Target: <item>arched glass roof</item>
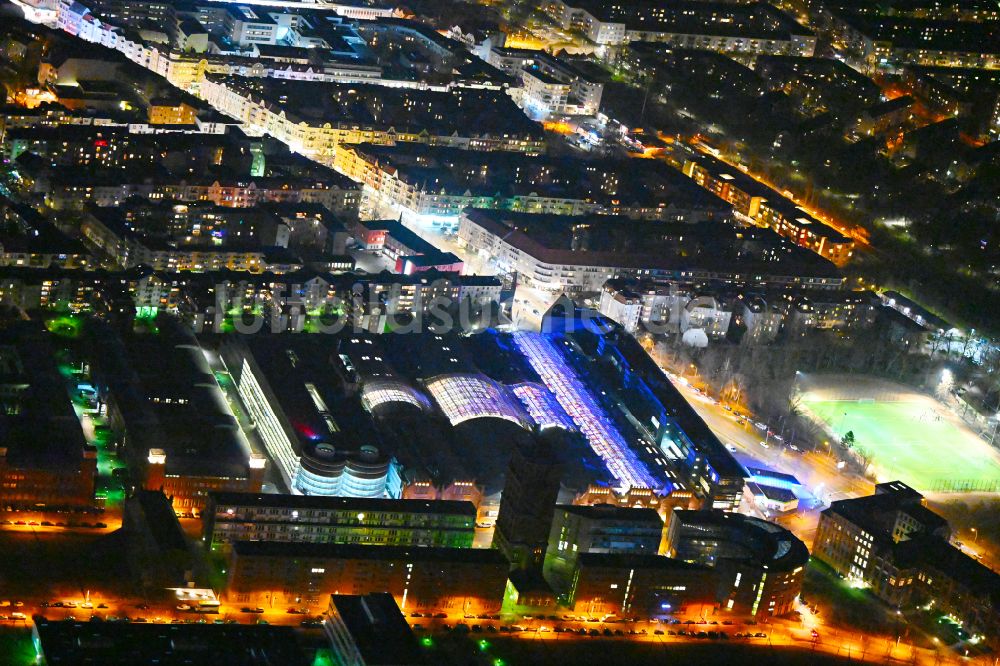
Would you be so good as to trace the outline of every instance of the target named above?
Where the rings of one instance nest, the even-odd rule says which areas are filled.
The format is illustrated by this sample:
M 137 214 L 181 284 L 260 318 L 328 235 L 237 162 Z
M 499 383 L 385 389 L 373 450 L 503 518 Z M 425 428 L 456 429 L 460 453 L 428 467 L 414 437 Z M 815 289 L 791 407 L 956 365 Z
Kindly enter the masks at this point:
M 454 426 L 469 420 L 490 417 L 504 419 L 530 429 L 531 421 L 516 400 L 504 386 L 483 375 L 475 374 L 450 374 L 434 377 L 426 382 L 426 386 L 443 413 Z
M 427 410 L 431 407 L 429 401 L 421 392 L 404 382 L 391 379 L 382 379 L 365 383 L 361 393 L 362 405 L 370 412 L 384 405 L 395 404 L 407 404 L 412 405 L 422 410 Z

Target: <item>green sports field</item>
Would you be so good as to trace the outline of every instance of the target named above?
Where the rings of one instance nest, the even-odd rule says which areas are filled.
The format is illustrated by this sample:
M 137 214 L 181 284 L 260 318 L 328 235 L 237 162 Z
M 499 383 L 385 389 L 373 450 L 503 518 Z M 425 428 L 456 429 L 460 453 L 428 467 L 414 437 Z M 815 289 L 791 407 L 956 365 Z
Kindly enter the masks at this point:
M 919 396 L 906 396 L 911 399 L 899 401 L 815 400 L 804 399 L 803 404 L 815 416 L 824 421 L 838 437 L 853 430 L 857 446 L 871 452 L 873 456 L 873 465 L 880 481 L 900 480 L 921 491 L 973 490 L 1000 491 L 1000 455 L 974 433 L 948 415 L 942 406 L 930 399 Z

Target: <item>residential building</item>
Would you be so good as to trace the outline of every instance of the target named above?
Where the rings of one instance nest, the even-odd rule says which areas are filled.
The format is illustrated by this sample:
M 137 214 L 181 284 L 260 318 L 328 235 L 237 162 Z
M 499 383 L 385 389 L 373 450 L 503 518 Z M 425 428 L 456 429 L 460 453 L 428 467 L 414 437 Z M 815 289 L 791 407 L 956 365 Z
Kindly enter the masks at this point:
M 29 205 L 20 204 L 0 195 L 0 266 L 7 267 L 77 269 L 87 268 L 93 260 L 83 243 L 68 236 Z
M 544 117 L 551 115 L 580 115 L 595 116 L 599 110 L 604 84 L 589 72 L 585 72 L 571 61 L 553 56 L 543 51 L 502 47 L 498 46 L 490 50 L 485 59 L 491 65 L 516 78 L 521 78 L 522 88 L 511 90 L 515 100 L 530 113 Z
M 492 90 L 456 89 L 443 91 L 411 89 L 362 84 L 330 84 L 325 95 L 317 97 L 310 82 L 257 80 L 208 75 L 201 84 L 201 95 L 216 109 L 243 122 L 243 130 L 252 136 L 266 133 L 285 143 L 292 149 L 328 165 L 334 165 L 335 152 L 341 144 L 391 144 L 402 142 L 445 146 L 482 151 L 498 150 L 531 153 L 541 152 L 544 145 L 540 129 L 523 115 L 504 93 Z
M 710 282 L 736 284 L 752 283 L 773 288 L 805 287 L 824 288 L 840 286 L 842 279 L 834 266 L 804 250 L 798 251 L 766 229 L 740 230 L 708 222 L 697 224 L 670 224 L 636 221 L 618 216 L 599 215 L 573 216 L 469 209 L 462 212 L 458 232 L 459 241 L 469 250 L 486 256 L 501 276 L 517 274 L 519 280 L 534 287 L 555 292 L 598 293 L 609 279 L 620 277 L 643 278 L 658 282 Z
M 610 505 L 557 505 L 551 527 L 545 559 L 545 568 L 550 580 L 556 577 L 571 581 L 581 555 L 585 553 L 619 553 L 645 555 L 654 555 L 658 553 L 663 535 L 663 521 L 653 508 L 623 508 Z
M 475 526 L 476 508 L 470 502 L 441 500 L 407 500 L 289 495 L 266 495 L 242 493 L 212 493 L 203 516 L 203 540 L 207 549 L 226 549 L 235 541 L 285 541 L 298 542 L 463 548 L 472 546 Z
M 713 510 L 692 511 L 675 509 L 670 518 L 667 526 L 666 554 L 682 560 L 711 567 L 719 574 L 717 599 L 723 609 L 756 618 L 783 615 L 793 611 L 801 589 L 809 554 L 805 545 L 788 530 L 773 523 L 740 514 Z
M 835 501 L 821 516 L 814 547 L 814 555 L 852 583 L 865 586 L 886 603 L 899 608 L 931 604 L 941 612 L 952 615 L 970 633 L 992 634 L 1000 628 L 1000 576 L 950 542 L 951 529 L 947 521 L 926 507 L 923 496 L 902 482 L 895 481 L 876 485 L 875 494 L 867 497 Z
M 369 547 L 364 545 L 263 542 L 247 541 L 234 543 L 229 564 L 224 598 L 227 603 L 268 608 L 315 607 L 324 602 L 330 593 L 362 595 L 380 592 L 390 592 L 403 612 L 422 611 L 478 614 L 499 612 L 510 565 L 501 553 L 494 549 L 446 548 L 413 548 L 394 546 Z
M 638 174 L 630 162 L 614 159 L 582 162 L 566 158 L 531 156 L 509 152 L 463 150 L 410 143 L 387 146 L 368 144 L 338 147 L 335 165 L 337 170 L 364 184 L 376 210 L 388 217 L 397 217 L 406 225 L 440 227 L 445 231 L 457 229 L 461 212 L 468 207 L 554 215 L 583 215 L 596 213 L 662 221 L 685 222 L 729 219 L 729 206 L 694 186 L 664 162 L 648 161 Z
M 676 614 L 697 614 L 716 607 L 715 595 L 718 573 L 709 567 L 658 555 L 643 555 L 631 553 L 583 553 L 579 557 L 571 588 L 564 599 L 576 613 L 598 618 L 609 616 L 628 617 L 636 616 L 645 617 Z
M 87 443 L 66 390 L 65 381 L 55 365 L 55 352 L 49 341 L 49 333 L 33 322 L 13 322 L 0 331 L 0 505 L 17 509 L 42 509 L 81 511 L 96 508 L 94 495 L 97 472 L 97 451 Z
M 1000 63 L 1000 49 L 996 45 L 994 21 L 969 21 L 949 19 L 915 18 L 897 15 L 877 15 L 846 10 L 834 9 L 824 15 L 833 36 L 841 41 L 853 52 L 858 54 L 860 62 L 870 70 L 881 68 L 897 68 L 908 65 L 923 65 L 989 69 L 996 69 Z
M 814 545 L 814 555 L 846 579 L 865 585 L 886 602 L 897 606 L 909 602 L 914 583 L 909 572 L 901 572 L 895 560 L 894 550 L 900 542 L 922 535 L 938 536 L 946 540 L 950 537 L 950 529 L 946 520 L 926 507 L 923 496 L 901 481 L 877 484 L 874 495 L 850 500 L 838 500 L 822 513 Z
M 757 226 L 769 228 L 799 246 L 809 249 L 839 266 L 844 264 L 853 256 L 855 241 L 819 220 L 781 194 L 762 184 L 741 171 L 708 155 L 700 154 L 687 159 L 684 166 L 684 173 L 712 193 L 733 205 L 738 217 Z
M 607 4 L 591 0 L 546 0 L 541 8 L 564 28 L 578 30 L 599 46 L 611 47 L 634 41 L 659 41 L 674 45 L 732 53 L 813 55 L 816 44 L 816 35 L 784 13 L 769 5 L 757 2 L 737 3 L 672 0 L 668 2 L 638 2 Z
M 198 109 L 186 102 L 177 99 L 158 97 L 150 100 L 147 110 L 148 122 L 153 125 L 196 125 L 198 114 Z
M 624 328 L 629 334 L 634 334 L 638 331 L 643 311 L 643 300 L 639 293 L 625 286 L 623 281 L 613 279 L 607 281 L 601 289 L 601 297 L 598 308 L 601 314 L 613 320 Z

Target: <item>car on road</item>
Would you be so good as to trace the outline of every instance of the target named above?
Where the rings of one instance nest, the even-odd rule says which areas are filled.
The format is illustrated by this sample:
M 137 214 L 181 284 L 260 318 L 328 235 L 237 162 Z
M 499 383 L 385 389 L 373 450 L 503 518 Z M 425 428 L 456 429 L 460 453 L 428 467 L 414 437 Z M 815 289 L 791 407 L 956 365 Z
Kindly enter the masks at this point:
M 770 448 L 769 444 L 765 440 L 761 440 L 759 443 L 761 447 L 766 448 Z
M 753 422 L 754 427 L 762 431 L 766 431 L 769 429 L 768 428 L 767 424 L 760 422 Z
M 177 611 L 188 611 L 193 610 L 191 606 L 187 604 L 181 604 L 176 606 Z
M 260 614 L 264 612 L 264 609 L 259 607 L 255 608 L 243 607 L 240 612 L 245 613 Z
M 738 448 L 734 445 L 730 443 L 725 445 L 727 450 L 731 452 L 736 452 Z
M 819 633 L 816 629 L 812 629 L 810 633 L 811 633 L 812 638 L 816 639 L 819 638 Z

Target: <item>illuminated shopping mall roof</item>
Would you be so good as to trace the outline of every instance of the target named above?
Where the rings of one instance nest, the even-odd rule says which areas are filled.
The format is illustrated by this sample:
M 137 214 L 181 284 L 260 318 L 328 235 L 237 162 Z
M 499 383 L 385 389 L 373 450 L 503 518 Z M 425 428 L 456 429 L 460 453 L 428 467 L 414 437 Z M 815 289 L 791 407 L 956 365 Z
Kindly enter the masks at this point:
M 430 407 L 430 402 L 421 392 L 402 381 L 393 379 L 381 379 L 373 381 L 366 382 L 361 393 L 362 403 L 367 410 L 372 413 L 379 407 L 395 404 L 408 404 L 427 411 Z
M 490 417 L 507 420 L 527 428 L 531 428 L 531 420 L 508 390 L 502 385 L 481 374 L 449 374 L 435 377 L 426 382 L 426 386 L 441 410 L 454 426 L 469 420 Z

